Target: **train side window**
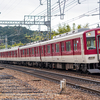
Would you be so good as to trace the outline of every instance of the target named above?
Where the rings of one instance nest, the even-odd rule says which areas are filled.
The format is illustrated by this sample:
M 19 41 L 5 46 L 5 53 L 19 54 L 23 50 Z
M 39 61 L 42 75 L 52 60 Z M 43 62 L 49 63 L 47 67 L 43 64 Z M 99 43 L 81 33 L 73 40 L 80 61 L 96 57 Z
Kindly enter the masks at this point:
M 56 45 L 55 43 L 56 48 L 56 52 L 59 52 L 59 43 L 57 43 Z
M 54 44 L 52 44 L 52 52 L 54 52 Z
M 39 54 L 39 47 L 36 48 L 36 53 Z
M 27 55 L 29 55 L 29 49 L 27 49 Z
M 74 51 L 77 50 L 77 40 L 74 40 Z
M 41 49 L 42 51 L 43 54 L 43 45 Z
M 12 53 L 11 51 L 11 55 L 12 57 Z
M 8 56 L 10 56 L 10 52 L 8 52 Z
M 34 54 L 36 54 L 36 47 L 34 47 Z
M 15 55 L 15 50 L 14 52 L 14 57 Z
M 50 45 L 48 45 L 47 48 L 47 52 L 50 53 Z
M 24 54 L 24 49 L 23 51 L 23 56 Z
M 45 54 L 46 52 L 46 45 L 45 47 Z
M 38 51 L 38 55 L 39 53 L 39 47 L 37 49 Z
M 14 51 L 14 56 L 16 56 L 16 51 Z
M 64 51 L 64 42 L 62 42 L 61 45 L 61 50 Z
M 34 54 L 34 48 L 32 48 L 32 54 Z
M 67 43 L 66 41 L 66 51 L 71 51 L 71 44 L 69 40 Z
M 36 48 L 36 55 L 38 51 L 37 48 L 36 46 Z

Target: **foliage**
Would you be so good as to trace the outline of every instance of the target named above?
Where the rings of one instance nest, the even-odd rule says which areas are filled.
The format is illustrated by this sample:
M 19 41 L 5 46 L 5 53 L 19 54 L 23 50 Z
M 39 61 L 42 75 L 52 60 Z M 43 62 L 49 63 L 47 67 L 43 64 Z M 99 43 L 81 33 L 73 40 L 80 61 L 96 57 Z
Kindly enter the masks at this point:
M 41 32 L 36 31 L 32 31 L 28 29 L 24 28 L 26 27 L 17 26 L 11 27 L 12 26 L 1 27 L 0 25 L 0 40 L 1 38 L 0 43 L 0 49 L 1 49 L 5 48 L 5 44 L 3 42 L 5 39 L 5 35 L 7 35 L 8 44 L 8 48 L 12 46 L 12 47 L 17 46 L 21 46 L 26 44 L 27 43 L 28 43 L 41 40 L 50 38 L 50 34 L 52 39 L 53 37 L 54 36 L 68 32 L 69 32 L 76 29 L 85 28 L 89 28 L 88 22 L 86 25 L 82 26 L 81 24 L 76 27 L 78 28 L 74 27 L 76 26 L 74 22 L 72 28 L 67 24 L 64 23 L 63 25 L 59 24 L 58 27 L 57 31 L 53 30 L 52 29 L 52 33 L 47 34 L 47 31 Z M 13 42 L 14 39 L 14 44 L 12 44 Z
M 68 25 L 64 24 L 62 25 L 60 24 L 59 23 L 58 27 L 57 31 L 53 30 L 52 29 L 52 34 L 51 38 L 53 38 L 53 36 L 54 36 L 68 32 L 78 29 L 83 28 L 89 28 L 89 27 L 88 23 L 83 26 L 81 24 L 77 26 L 77 28 L 74 27 L 76 26 L 74 22 L 71 30 L 71 27 L 67 24 Z
M 73 23 L 73 29 L 71 30 L 75 30 L 75 23 Z
M 4 44 L 0 45 L 0 48 L 4 48 L 5 46 L 4 47 L 5 44 L 2 42 L 5 41 L 5 35 L 7 35 L 7 39 L 8 47 L 11 47 L 11 44 L 13 47 L 16 46 L 23 45 L 27 43 L 40 40 L 45 38 L 45 37 L 47 33 L 48 32 L 44 32 L 40 33 L 42 32 L 32 31 L 30 30 L 25 28 L 25 27 L 18 26 L 10 27 L 12 26 L 1 27 L 0 25 L 0 40 L 1 38 L 0 43 L 2 43 Z M 14 44 L 12 45 L 12 40 L 14 40 Z
M 78 29 L 82 28 L 82 26 L 80 25 L 78 25 L 77 28 Z

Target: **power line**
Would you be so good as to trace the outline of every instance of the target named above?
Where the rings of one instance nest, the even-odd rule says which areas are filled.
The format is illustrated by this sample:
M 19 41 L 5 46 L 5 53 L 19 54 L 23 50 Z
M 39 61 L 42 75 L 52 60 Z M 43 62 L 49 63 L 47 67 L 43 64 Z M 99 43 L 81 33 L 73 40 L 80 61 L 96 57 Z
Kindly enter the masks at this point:
M 29 14 L 30 15 L 38 9 L 41 5 L 38 6 L 38 7 Z M 45 0 L 43 3 L 45 3 L 47 1 Z
M 10 7 L 6 10 L 4 11 L 3 12 L 3 13 L 8 11 L 12 6 L 14 4 L 16 4 L 16 0 L 15 1 L 11 3 L 12 2 L 8 2 L 12 4 L 8 6 Z M 8 4 L 7 3 L 7 5 L 8 5 Z
M 99 9 L 100 8 L 96 8 L 92 10 L 82 14 L 83 15 L 80 15 L 69 20 L 62 22 L 62 24 L 65 23 L 69 23 L 73 21 L 77 20 L 84 17 L 89 16 L 89 14 L 91 14 L 98 11 Z M 51 27 L 55 28 L 53 27 L 60 25 L 58 24 Z
M 17 5 L 12 8 L 12 10 L 11 10 L 3 16 L 3 19 L 5 15 L 9 15 L 7 14 L 9 13 L 15 9 L 23 0 L 22 0 L 20 1 L 19 1 Z M 18 1 L 15 0 L 15 2 L 13 2 L 12 6 L 14 3 Z

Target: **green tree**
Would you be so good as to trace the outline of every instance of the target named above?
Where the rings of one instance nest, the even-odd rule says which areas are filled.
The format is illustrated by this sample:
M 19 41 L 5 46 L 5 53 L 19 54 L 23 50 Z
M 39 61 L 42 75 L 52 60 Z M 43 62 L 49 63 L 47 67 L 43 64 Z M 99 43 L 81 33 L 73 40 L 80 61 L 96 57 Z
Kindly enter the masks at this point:
M 65 27 L 67 28 L 66 32 L 70 32 L 71 31 L 71 27 L 68 25 Z
M 58 26 L 57 32 L 58 31 L 59 34 L 63 33 L 62 27 L 60 23 Z
M 77 26 L 77 30 L 78 29 L 82 28 L 81 24 Z
M 89 28 L 89 24 L 88 23 L 84 25 L 83 28 Z
M 73 23 L 73 28 L 71 29 L 75 30 L 75 23 Z

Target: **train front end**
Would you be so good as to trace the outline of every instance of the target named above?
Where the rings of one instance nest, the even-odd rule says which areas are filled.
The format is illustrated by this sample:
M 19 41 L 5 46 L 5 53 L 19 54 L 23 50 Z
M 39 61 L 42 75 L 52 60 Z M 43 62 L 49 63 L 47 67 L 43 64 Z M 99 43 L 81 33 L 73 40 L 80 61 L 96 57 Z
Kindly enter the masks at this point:
M 83 38 L 84 52 L 84 59 L 85 59 L 84 63 L 86 64 L 87 68 L 90 73 L 97 73 L 95 72 L 100 73 L 100 28 L 95 28 L 97 29 L 92 29 L 85 32 L 84 31 Z

